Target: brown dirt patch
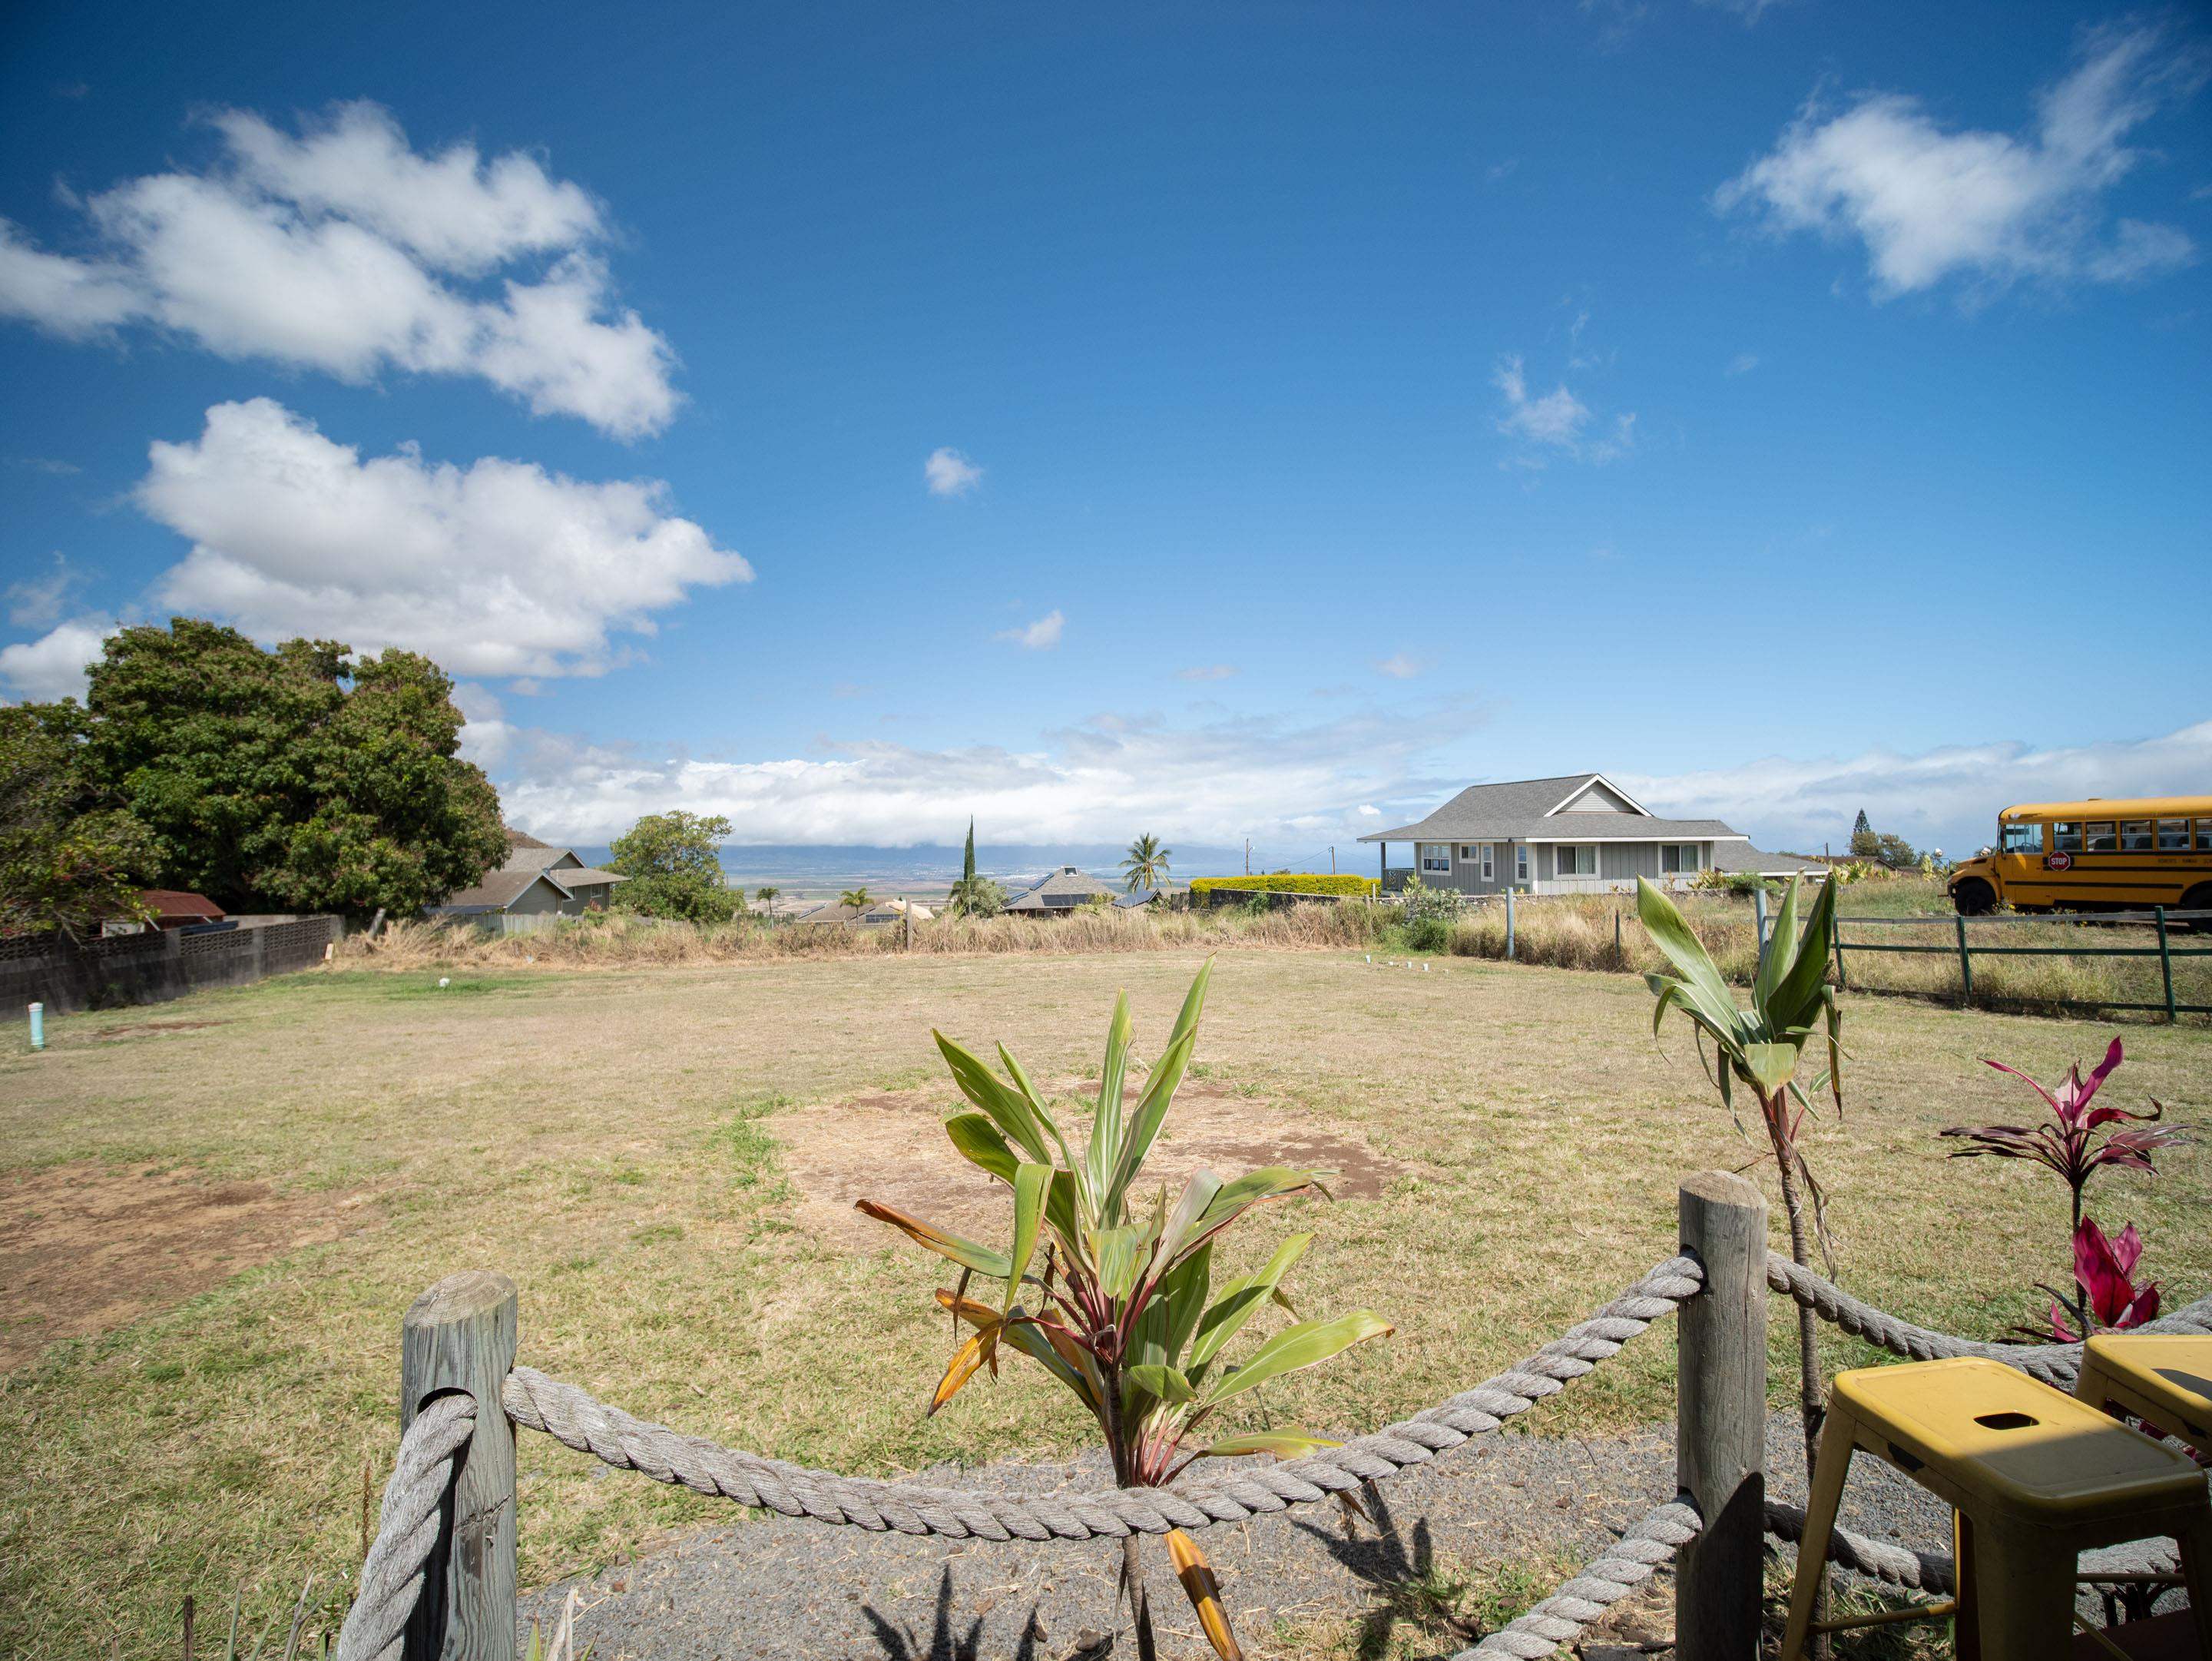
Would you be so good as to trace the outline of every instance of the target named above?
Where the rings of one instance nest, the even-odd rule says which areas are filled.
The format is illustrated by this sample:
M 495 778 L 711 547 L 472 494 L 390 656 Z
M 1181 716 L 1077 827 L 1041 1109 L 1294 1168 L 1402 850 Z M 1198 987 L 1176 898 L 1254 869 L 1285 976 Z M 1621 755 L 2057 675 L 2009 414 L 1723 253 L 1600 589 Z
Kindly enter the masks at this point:
M 245 1269 L 295 1249 L 336 1239 L 364 1222 L 362 1199 L 329 1193 L 286 1198 L 254 1182 L 204 1183 L 191 1172 L 147 1166 L 121 1169 L 88 1164 L 17 1173 L 0 1180 L 0 1371 L 13 1370 L 55 1341 L 100 1333 L 175 1304 Z
M 1003 1189 L 956 1153 L 941 1129 L 943 1120 L 963 1103 L 949 1088 L 866 1094 L 775 1117 L 767 1126 L 783 1145 L 785 1169 L 799 1196 L 794 1220 L 807 1235 L 837 1250 L 878 1249 L 890 1243 L 890 1231 L 854 1210 L 855 1201 L 870 1198 L 963 1234 L 989 1240 L 1005 1227 L 1007 1202 Z M 1380 1197 L 1392 1180 L 1416 1168 L 1375 1153 L 1353 1126 L 1317 1123 L 1284 1104 L 1244 1095 L 1218 1084 L 1197 1083 L 1179 1089 L 1167 1125 L 1147 1164 L 1148 1175 L 1173 1190 L 1200 1167 L 1229 1177 L 1273 1163 L 1330 1171 L 1329 1189 L 1339 1201 Z M 1052 1090 L 1049 1098 L 1079 1094 L 1081 1085 L 1071 1080 Z

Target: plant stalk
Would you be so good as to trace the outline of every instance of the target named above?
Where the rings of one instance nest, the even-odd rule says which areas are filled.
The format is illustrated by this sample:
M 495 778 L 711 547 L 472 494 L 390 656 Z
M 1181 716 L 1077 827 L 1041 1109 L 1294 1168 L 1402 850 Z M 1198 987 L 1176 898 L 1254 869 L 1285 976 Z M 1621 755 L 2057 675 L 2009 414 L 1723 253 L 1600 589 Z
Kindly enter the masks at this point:
M 1790 1142 L 1782 1128 L 1788 1105 L 1785 1093 L 1761 1101 L 1775 1153 L 1790 1238 L 1792 1259 L 1800 1268 L 1811 1268 L 1803 1199 L 1799 1190 Z M 1813 1480 L 1825 1411 L 1817 1345 L 1817 1326 L 1813 1311 L 1801 1304 L 1797 1310 L 1800 1355 L 1800 1393 L 1808 1488 Z M 1826 1587 L 1825 1572 L 1815 1597 L 1814 1620 L 1826 1618 Z M 1831 1651 L 1826 1634 L 1817 1636 L 1812 1652 L 1816 1661 L 1826 1661 Z
M 1128 1597 L 1139 1661 L 1157 1661 L 1156 1642 L 1144 1580 L 1140 1549 L 1141 1536 L 1133 1532 L 1122 1538 L 1122 1575 Z M 1121 1364 L 1101 1361 L 1107 1438 L 1117 1487 L 1134 1487 L 1133 1463 L 1127 1442 L 1121 1409 Z

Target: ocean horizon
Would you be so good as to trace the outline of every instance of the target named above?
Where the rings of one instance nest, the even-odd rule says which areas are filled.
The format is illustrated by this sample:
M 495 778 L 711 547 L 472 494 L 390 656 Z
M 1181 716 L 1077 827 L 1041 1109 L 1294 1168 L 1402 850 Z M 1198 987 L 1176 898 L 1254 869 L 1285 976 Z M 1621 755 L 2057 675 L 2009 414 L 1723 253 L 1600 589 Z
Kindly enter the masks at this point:
M 728 883 L 750 890 L 769 884 L 793 897 L 865 885 L 889 897 L 909 888 L 919 893 L 945 889 L 961 873 L 964 851 L 960 845 L 730 844 L 718 850 Z M 1009 885 L 1068 866 L 1119 883 L 1127 846 L 1120 844 L 977 844 L 978 873 Z M 1192 844 L 1170 849 L 1170 879 L 1178 885 L 1195 878 L 1239 874 L 1246 868 L 1243 849 Z M 1264 858 L 1262 850 L 1254 849 L 1253 871 L 1329 869 L 1325 849 L 1317 865 L 1310 849 L 1299 861 Z M 1372 861 L 1372 849 L 1338 848 L 1340 870 L 1364 870 Z M 587 864 L 604 865 L 613 857 L 607 845 L 570 845 Z

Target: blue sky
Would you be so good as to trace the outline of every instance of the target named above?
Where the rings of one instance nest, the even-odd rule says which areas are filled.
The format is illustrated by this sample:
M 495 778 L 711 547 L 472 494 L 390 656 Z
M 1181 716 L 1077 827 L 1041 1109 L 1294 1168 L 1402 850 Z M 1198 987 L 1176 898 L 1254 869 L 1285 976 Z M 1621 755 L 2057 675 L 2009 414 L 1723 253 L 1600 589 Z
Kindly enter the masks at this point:
M 2212 784 L 2211 599 L 2211 31 L 2187 11 L 1650 0 L 1647 5 L 795 8 L 278 9 L 18 6 L 0 62 L 2 691 L 67 691 L 106 629 L 176 611 L 434 654 L 462 681 L 471 745 L 529 829 L 599 843 L 646 810 L 723 811 L 758 843 L 949 841 L 974 812 L 994 842 L 1167 837 L 1316 847 L 1413 818 L 1464 782 L 1601 768 L 1663 810 L 1722 813 L 1770 847 L 1842 839 L 1858 806 L 1917 841 L 1969 848 L 2007 800 Z

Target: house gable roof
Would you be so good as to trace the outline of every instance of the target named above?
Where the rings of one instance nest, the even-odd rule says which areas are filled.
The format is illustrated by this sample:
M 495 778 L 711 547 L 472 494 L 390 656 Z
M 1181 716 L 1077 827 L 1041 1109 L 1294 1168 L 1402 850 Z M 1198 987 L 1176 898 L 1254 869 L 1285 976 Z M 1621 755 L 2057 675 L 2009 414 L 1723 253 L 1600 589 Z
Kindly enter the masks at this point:
M 487 873 L 478 885 L 453 892 L 442 904 L 427 909 L 434 914 L 477 914 L 506 911 L 535 885 L 543 881 L 564 900 L 574 896 L 550 872 L 539 869 L 511 870 L 504 867 Z
M 1088 875 L 1073 866 L 1064 866 L 1012 898 L 1005 908 L 1010 911 L 1065 908 L 1047 906 L 1052 898 L 1076 904 L 1087 899 L 1110 899 L 1115 891 L 1106 879 Z
M 1721 820 L 1669 819 L 1653 815 L 1598 773 L 1469 786 L 1419 822 L 1360 837 L 1361 843 L 1419 841 L 1448 842 L 1464 841 L 1578 842 L 1740 839 L 1740 835 Z M 1595 785 L 1601 785 L 1636 811 L 1630 813 L 1607 814 L 1569 812 L 1570 805 Z

